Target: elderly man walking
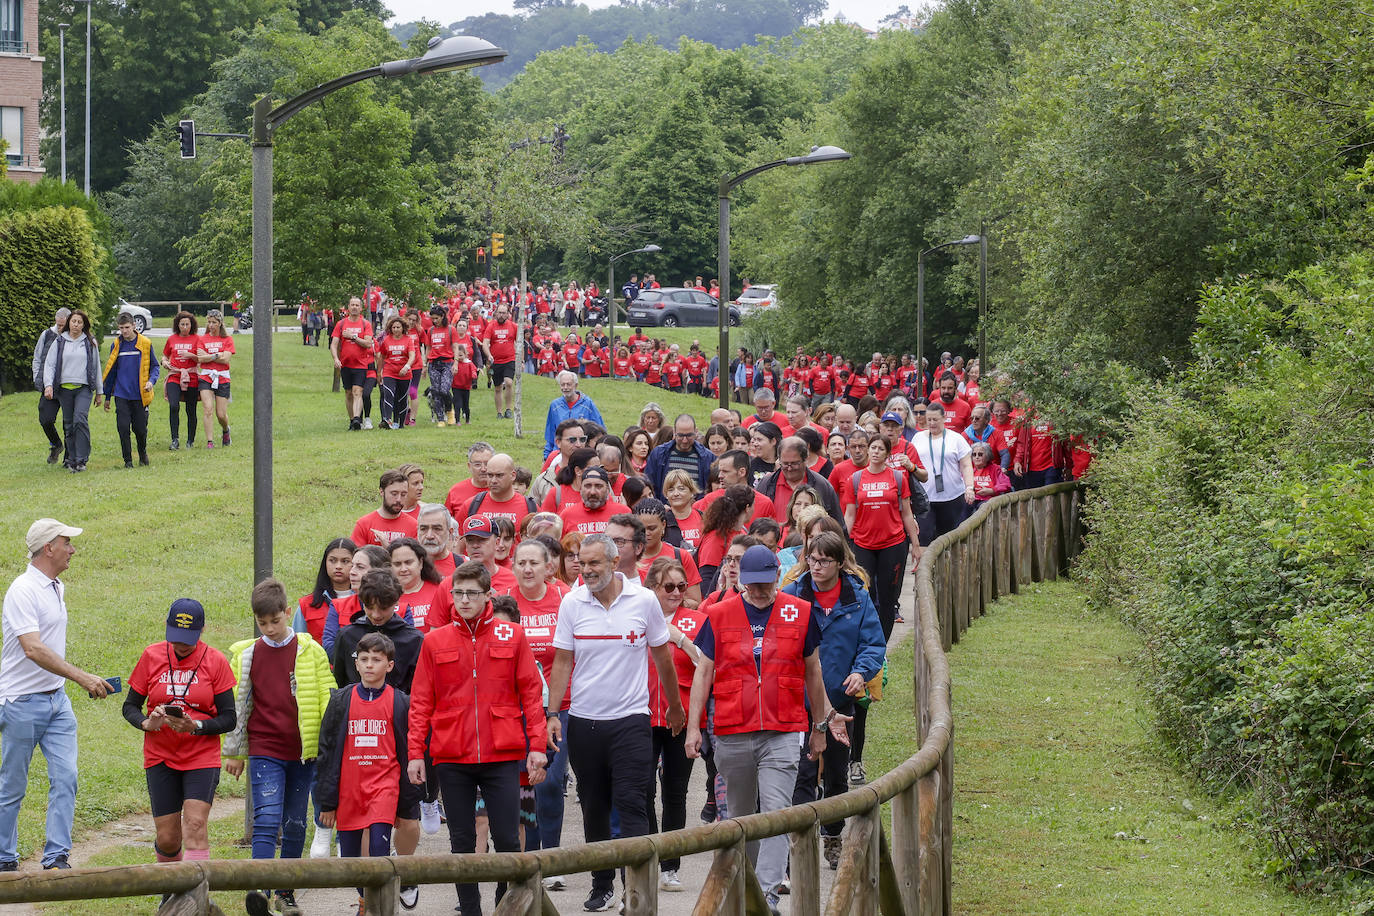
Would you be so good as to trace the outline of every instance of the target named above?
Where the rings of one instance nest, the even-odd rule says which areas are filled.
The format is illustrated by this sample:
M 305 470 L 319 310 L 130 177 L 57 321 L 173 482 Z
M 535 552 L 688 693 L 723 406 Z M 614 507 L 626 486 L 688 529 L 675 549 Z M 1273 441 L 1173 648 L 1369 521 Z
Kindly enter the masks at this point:
M 35 520 L 25 537 L 30 564 L 5 593 L 0 623 L 3 639 L 0 643 L 0 873 L 18 870 L 17 816 L 26 791 L 29 767 L 35 746 L 40 747 L 46 761 L 49 782 L 45 844 L 41 861 L 43 869 L 68 869 L 77 787 L 77 742 L 75 714 L 63 688 L 70 679 L 95 699 L 108 695 L 111 686 L 102 678 L 74 666 L 65 660 L 67 617 L 64 585 L 57 576 L 67 569 L 76 550 L 71 540 L 83 531 L 50 518 Z
M 566 370 L 558 374 L 557 380 L 560 390 L 560 396 L 552 401 L 549 407 L 546 420 L 544 457 L 547 458 L 555 450 L 557 429 L 560 423 L 568 419 L 584 419 L 593 421 L 604 428 L 605 423 L 598 408 L 591 398 L 578 390 L 578 376 L 574 373 Z

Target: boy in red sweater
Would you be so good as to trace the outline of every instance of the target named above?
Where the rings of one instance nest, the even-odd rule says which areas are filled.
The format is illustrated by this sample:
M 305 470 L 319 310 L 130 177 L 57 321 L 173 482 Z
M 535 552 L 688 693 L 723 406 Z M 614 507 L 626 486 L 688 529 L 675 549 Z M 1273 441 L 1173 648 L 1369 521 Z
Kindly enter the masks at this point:
M 452 391 L 455 419 L 460 423 L 471 423 L 470 406 L 470 395 L 478 374 L 477 366 L 470 360 L 467 346 L 459 345 L 454 347 L 455 357 L 453 370 Z

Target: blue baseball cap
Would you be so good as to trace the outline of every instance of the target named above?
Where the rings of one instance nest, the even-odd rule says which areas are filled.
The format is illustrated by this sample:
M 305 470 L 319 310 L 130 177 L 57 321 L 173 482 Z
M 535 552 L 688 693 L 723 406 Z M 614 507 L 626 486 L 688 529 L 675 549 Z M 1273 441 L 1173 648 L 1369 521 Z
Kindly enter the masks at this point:
M 744 584 L 753 584 L 776 583 L 778 579 L 779 565 L 775 554 L 764 545 L 756 545 L 748 548 L 739 561 L 739 583 Z
M 179 598 L 172 603 L 166 622 L 166 641 L 189 645 L 195 645 L 200 639 L 205 623 L 205 612 L 203 606 L 199 601 L 189 598 Z

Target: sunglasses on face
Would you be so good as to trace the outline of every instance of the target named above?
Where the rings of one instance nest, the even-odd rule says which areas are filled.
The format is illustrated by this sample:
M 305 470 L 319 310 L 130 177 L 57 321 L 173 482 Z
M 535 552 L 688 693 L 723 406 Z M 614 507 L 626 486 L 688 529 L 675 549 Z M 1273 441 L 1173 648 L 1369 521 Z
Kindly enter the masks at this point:
M 685 583 L 662 583 L 660 587 L 667 593 L 686 592 L 689 586 Z

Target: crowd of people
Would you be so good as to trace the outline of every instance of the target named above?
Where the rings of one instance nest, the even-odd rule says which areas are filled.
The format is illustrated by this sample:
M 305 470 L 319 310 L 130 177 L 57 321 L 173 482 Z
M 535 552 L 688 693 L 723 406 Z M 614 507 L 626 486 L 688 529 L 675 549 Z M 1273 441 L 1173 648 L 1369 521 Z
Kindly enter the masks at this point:
M 930 375 L 911 358 L 880 355 L 859 366 L 829 354 L 797 353 L 787 365 L 741 350 L 723 372 L 693 344 L 685 357 L 636 333 L 627 342 L 629 377 L 703 395 L 723 374 L 741 408 L 668 417 L 655 402 L 615 429 L 579 384 L 605 356 L 597 326 L 585 338 L 563 333 L 553 371 L 560 391 L 547 410 L 543 465 L 527 467 L 481 440 L 467 446 L 466 472 L 439 501 L 425 501 L 426 470 L 410 463 L 380 475 L 377 504 L 347 531 L 324 532 L 316 582 L 295 603 L 273 578 L 255 586 L 250 604 L 258 635 L 221 652 L 201 642 L 206 612 L 192 597 L 171 604 L 163 640 L 151 644 L 129 674 L 123 716 L 142 733 L 157 861 L 201 860 L 208 855 L 207 817 L 221 773 L 250 776 L 254 859 L 305 855 L 312 798 L 315 829 L 310 855 L 408 855 L 446 819 L 452 853 L 558 847 L 571 768 L 587 842 L 682 828 L 695 761 L 703 760 L 707 794 L 702 821 L 784 807 L 863 784 L 866 723 L 880 689 L 906 571 L 926 546 L 996 494 L 1082 474 L 1089 457 L 1026 409 L 982 394 L 977 366 L 946 353 Z M 6 724 L 21 713 L 74 732 L 60 688 L 65 677 L 98 697 L 122 688 L 63 662 L 66 613 L 60 579 L 80 530 L 46 518 L 28 532 L 29 568 L 5 594 L 0 682 L 0 872 L 16 868 L 15 820 L 34 743 L 42 745 L 54 784 L 43 867 L 65 867 L 71 843 L 65 743 L 21 742 Z M 327 335 L 345 387 L 351 429 L 363 429 L 369 377 L 379 370 L 383 429 L 411 423 L 420 372 L 439 393 L 435 423 L 467 421 L 470 400 L 443 395 L 472 389 L 478 355 L 491 372 L 498 413 L 516 355 L 511 305 L 498 300 L 490 316 L 467 302 L 374 317 L 356 297 Z M 146 407 L 162 378 L 176 447 L 180 404 L 186 404 L 187 443 L 195 439 L 197 400 L 228 442 L 229 339 L 217 314 L 199 334 L 195 317 L 182 312 L 159 360 L 122 316 L 102 389 L 118 403 L 127 464 L 130 427 L 146 464 Z M 96 384 L 94 348 L 78 311 L 59 316 L 34 361 L 50 426 L 54 394 L 64 413 Z M 770 907 L 787 888 L 788 840 L 774 837 L 749 850 Z M 292 889 L 250 892 L 249 913 L 299 912 Z M 616 906 L 614 874 L 593 872 L 584 909 L 598 912 Z M 535 301 L 534 366 L 560 337 Z M 51 447 L 83 465 L 87 449 L 74 422 Z M 837 867 L 842 823 L 823 826 L 824 859 Z M 482 912 L 478 886 L 456 888 L 464 916 Z M 682 890 L 677 861 L 661 862 L 661 890 Z M 419 889 L 403 887 L 399 902 L 413 909 Z M 567 889 L 564 877 L 546 878 L 549 890 Z

